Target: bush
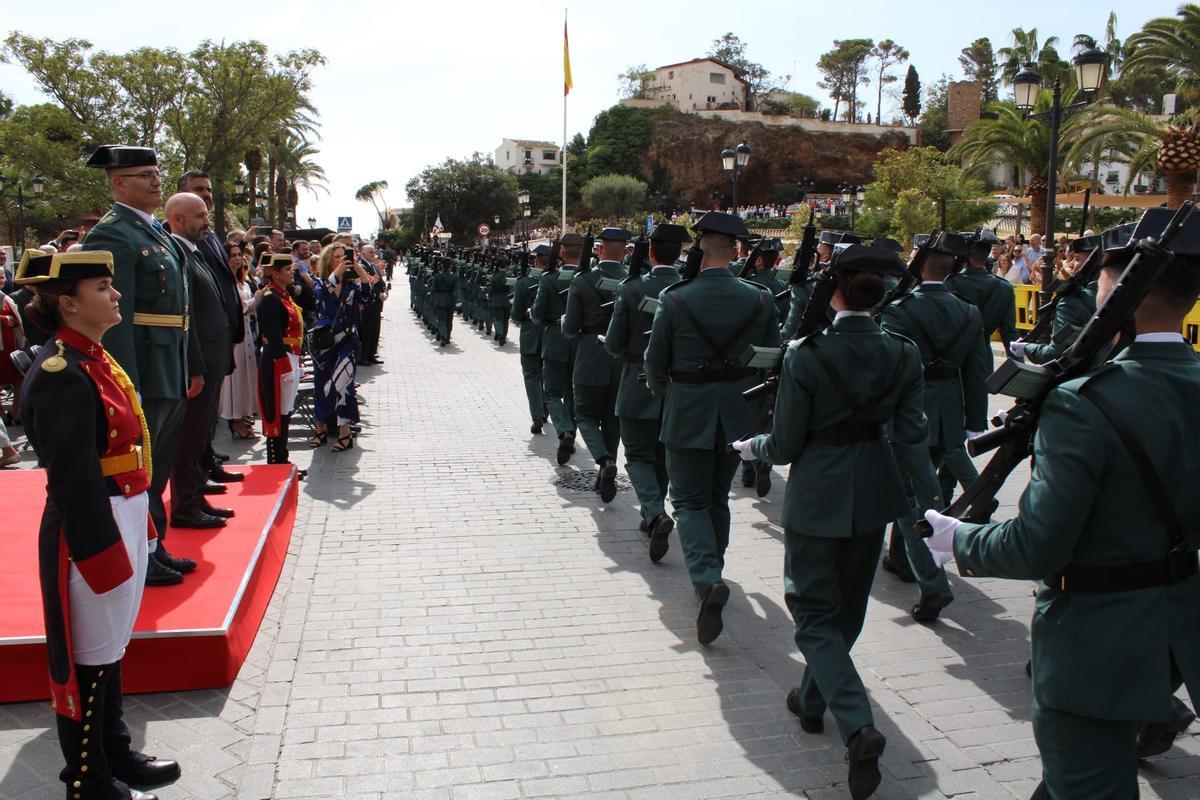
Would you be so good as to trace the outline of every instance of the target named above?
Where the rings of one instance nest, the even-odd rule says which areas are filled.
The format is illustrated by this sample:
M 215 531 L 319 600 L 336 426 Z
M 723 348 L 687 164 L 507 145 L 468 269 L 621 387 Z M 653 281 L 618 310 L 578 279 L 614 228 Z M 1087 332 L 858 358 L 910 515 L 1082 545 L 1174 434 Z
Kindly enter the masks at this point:
M 613 174 L 608 174 L 593 178 L 586 183 L 582 190 L 582 202 L 602 218 L 613 218 L 632 215 L 634 211 L 643 206 L 646 197 L 647 185 L 633 176 Z

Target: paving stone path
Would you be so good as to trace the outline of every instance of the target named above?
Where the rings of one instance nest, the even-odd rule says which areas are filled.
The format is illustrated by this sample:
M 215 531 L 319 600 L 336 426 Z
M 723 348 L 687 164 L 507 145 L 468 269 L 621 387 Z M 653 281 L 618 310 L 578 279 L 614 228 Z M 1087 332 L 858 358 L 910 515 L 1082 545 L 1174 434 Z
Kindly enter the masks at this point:
M 695 603 L 675 539 L 662 564 L 649 563 L 631 491 L 622 491 L 611 505 L 561 479 L 592 467 L 583 448 L 566 468 L 555 467 L 553 437 L 529 435 L 515 341 L 502 350 L 458 319 L 452 345 L 439 349 L 414 321 L 401 290 L 386 307 L 383 367 L 362 370 L 366 431 L 351 452 L 307 451 L 297 438 L 295 461 L 310 468 L 287 561 L 260 633 L 239 678 L 229 689 L 131 697 L 126 703 L 136 743 L 183 763 L 184 778 L 158 792 L 164 800 L 331 798 L 430 800 L 557 798 L 659 800 L 713 798 L 846 798 L 844 752 L 831 723 L 824 735 L 806 735 L 783 703 L 802 672 L 782 594 L 781 472 L 765 500 L 737 486 L 731 503 L 734 525 L 726 572 L 732 591 L 724 635 L 710 648 L 694 643 Z M 1025 675 L 1032 586 L 1024 582 L 952 579 L 957 598 L 934 627 L 917 625 L 906 614 L 916 590 L 881 572 L 855 656 L 888 742 L 878 798 L 1028 798 L 1041 772 L 1029 720 L 1030 693 Z M 45 703 L 0 706 L 0 798 L 61 798 L 60 757 Z M 1194 735 L 1141 771 L 1143 798 L 1200 798 L 1200 738 Z M 217 445 L 243 463 L 264 461 L 261 443 L 230 442 L 222 432 Z M 1012 481 L 999 515 L 1011 516 L 1021 483 Z

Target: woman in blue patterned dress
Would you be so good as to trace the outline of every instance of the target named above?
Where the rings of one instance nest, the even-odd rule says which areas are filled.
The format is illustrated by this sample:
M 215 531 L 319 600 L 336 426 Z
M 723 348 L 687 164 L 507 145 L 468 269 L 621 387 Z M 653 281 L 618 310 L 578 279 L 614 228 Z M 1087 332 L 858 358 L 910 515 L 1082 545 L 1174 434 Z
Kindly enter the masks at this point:
M 314 448 L 326 443 L 330 426 L 337 427 L 337 440 L 332 450 L 340 453 L 353 447 L 354 437 L 350 426 L 359 422 L 358 401 L 355 393 L 356 355 L 359 346 L 358 313 L 361 293 L 365 291 L 370 277 L 358 263 L 353 250 L 339 243 L 332 243 L 322 250 L 318 265 L 320 280 L 314 282 L 317 315 L 316 330 L 326 326 L 332 333 L 333 347 L 318 349 L 316 342 L 309 341 L 314 364 L 315 410 L 316 432 L 308 444 Z

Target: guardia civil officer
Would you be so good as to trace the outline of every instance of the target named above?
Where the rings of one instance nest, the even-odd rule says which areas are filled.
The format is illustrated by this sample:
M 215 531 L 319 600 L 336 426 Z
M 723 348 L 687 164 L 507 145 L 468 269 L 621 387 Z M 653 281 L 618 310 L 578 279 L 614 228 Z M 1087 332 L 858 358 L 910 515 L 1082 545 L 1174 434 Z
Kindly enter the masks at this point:
M 752 244 L 759 249 L 759 256 L 753 272 L 745 277 L 746 279 L 761 286 L 773 295 L 781 319 L 787 314 L 791 299 L 787 285 L 776 276 L 775 264 L 782 249 L 782 242 L 777 238 L 761 238 Z M 764 497 L 771 491 L 771 469 L 769 464 L 747 461 L 742 464 L 742 487 L 755 487 L 757 496 Z
M 946 277 L 945 284 L 947 289 L 979 309 L 985 336 L 988 340 L 997 332 L 1006 349 L 1018 337 L 1015 321 L 1015 303 L 1013 286 L 1005 279 L 990 272 L 988 268 L 988 261 L 992 247 L 1001 243 L 994 233 L 986 229 L 972 232 L 964 232 L 959 235 L 970 243 L 966 264 L 963 269 Z M 993 371 L 994 363 L 989 346 L 988 375 Z
M 269 254 L 260 261 L 263 278 L 267 283 L 258 300 L 256 312 L 261 349 L 258 365 L 257 389 L 264 434 L 267 438 L 266 451 L 268 464 L 289 464 L 288 440 L 290 421 L 298 391 L 303 327 L 301 312 L 286 288 L 292 279 L 292 257 L 288 254 Z
M 691 582 L 701 601 L 696 634 L 701 644 L 711 643 L 722 631 L 721 611 L 729 596 L 729 588 L 721 579 L 730 526 L 728 495 L 738 458 L 727 453 L 727 443 L 753 426 L 757 410 L 741 394 L 756 384 L 756 371 L 740 366 L 741 357 L 751 345 L 773 347 L 779 344 L 778 314 L 770 293 L 753 283 L 735 278 L 728 268 L 737 236 L 746 234 L 745 222 L 733 215 L 709 211 L 693 225 L 703 257 L 697 276 L 673 284 L 661 293 L 644 362 L 648 389 L 664 401 L 661 440 L 667 449 L 667 470 L 680 540 Z
M 519 328 L 519 351 L 523 379 L 531 421 L 530 433 L 541 434 L 548 415 L 543 393 L 543 384 L 541 351 L 542 345 L 542 327 L 532 321 L 531 310 L 537 290 L 539 278 L 526 269 L 518 278 L 512 289 L 511 319 Z M 550 249 L 548 245 L 542 244 L 533 249 L 534 263 L 540 271 L 545 268 Z
M 500 254 L 495 257 L 493 263 L 493 273 L 489 276 L 488 289 L 488 302 L 493 328 L 493 339 L 501 348 L 505 345 L 507 337 L 509 314 L 509 306 L 511 302 L 511 292 L 508 283 L 508 269 L 510 261 L 507 255 Z
M 66 766 L 60 773 L 70 800 L 154 800 L 155 796 L 129 787 L 147 788 L 171 782 L 181 775 L 178 763 L 144 755 L 131 748 L 131 737 L 123 718 L 122 661 L 142 599 L 147 562 L 156 543 L 147 494 L 151 481 L 148 427 L 133 382 L 100 340 L 121 319 L 119 291 L 114 287 L 112 255 L 105 250 L 29 257 L 15 278 L 18 284 L 35 286 L 37 292 L 27 309 L 31 320 L 52 335 L 30 369 L 22 391 L 22 413 L 29 438 L 46 473 L 47 497 L 39 535 L 39 562 L 52 706 Z
M 665 448 L 660 440 L 662 408 L 662 398 L 653 396 L 639 378 L 643 373 L 645 351 L 653 316 L 642 304 L 648 297 L 653 305 L 664 289 L 681 279 L 675 265 L 684 243 L 692 240 L 684 226 L 660 223 L 650 234 L 649 259 L 652 267 L 647 275 L 629 276 L 618 289 L 604 345 L 609 354 L 621 360 L 622 368 L 616 402 L 616 413 L 620 421 L 621 440 L 624 446 L 627 471 L 641 507 L 640 529 L 649 534 L 649 557 L 654 562 L 660 561 L 669 549 L 669 535 L 675 523 L 665 510 L 668 483 Z
M 455 292 L 459 282 L 449 259 L 443 258 L 440 268 L 432 274 L 429 286 L 429 304 L 433 310 L 436 333 L 440 346 L 448 345 L 452 333 L 455 299 Z
M 948 291 L 944 283 L 962 246 L 962 239 L 951 234 L 938 237 L 922 268 L 920 285 L 883 309 L 881 323 L 884 329 L 912 339 L 920 350 L 924 376 L 924 405 L 929 427 L 929 455 L 935 472 L 944 462 L 952 465 L 955 476 L 966 485 L 978 475 L 965 450 L 964 440 L 987 429 L 987 393 L 985 384 L 991 357 L 978 308 Z M 896 521 L 900 536 L 893 530 L 885 570 L 898 572 L 907 550 L 907 561 L 920 589 L 920 600 L 910 611 L 916 621 L 932 622 L 954 598 L 944 571 L 933 563 L 914 530 L 915 518 L 907 514 Z
M 579 339 L 566 337 L 559 326 L 566 309 L 565 295 L 582 259 L 584 238 L 581 234 L 565 233 L 558 239 L 562 264 L 550 264 L 540 278 L 530 318 L 537 325 L 542 326 L 542 361 L 544 397 L 550 420 L 558 438 L 557 464 L 566 464 L 575 450 L 576 413 L 572 377 Z
M 848 751 L 850 793 L 855 800 L 868 797 L 880 783 L 878 762 L 886 740 L 874 726 L 869 699 L 849 653 L 862 628 L 886 524 L 910 510 L 901 468 L 927 497 L 936 490 L 926 448 L 927 428 L 922 399 L 923 382 L 920 352 L 910 340 L 882 331 L 872 318 L 872 311 L 885 295 L 884 276 L 902 278 L 905 270 L 895 252 L 865 245 L 838 245 L 830 266 L 839 281 L 832 301 L 836 320 L 824 331 L 791 343 L 786 350 L 776 399 L 773 432 L 733 443 L 743 459 L 791 465 L 781 521 L 785 529 L 785 598 L 795 622 L 795 640 L 807 663 L 801 684 L 788 695 L 787 704 L 807 733 L 821 733 L 825 709 L 830 709 Z
M 1194 703 L 1200 699 L 1200 582 L 1195 532 L 1200 526 L 1200 468 L 1194 455 L 1200 447 L 1200 424 L 1194 414 L 1200 394 L 1200 361 L 1179 330 L 1200 295 L 1200 220 L 1193 215 L 1170 248 L 1175 254 L 1135 314 L 1136 336 L 1128 348 L 1092 373 L 1054 388 L 1045 400 L 1035 436 L 1032 473 L 1015 519 L 986 525 L 966 524 L 930 511 L 926 516 L 935 529 L 928 543 L 937 562 L 955 558 L 963 576 L 1040 580 L 1032 628 L 1033 730 L 1043 762 L 1043 780 L 1033 797 L 1057 800 L 1126 800 L 1137 797 L 1137 738 L 1141 722 L 1168 723 L 1173 717 L 1173 692 L 1184 682 Z M 1097 297 L 1101 306 L 1113 289 L 1134 245 L 1106 255 Z M 1133 236 L 1162 233 L 1166 220 L 1152 208 Z
M 790 340 L 796 335 L 815 282 L 815 276 L 810 274 L 808 278 L 792 285 L 791 295 L 787 315 L 783 323 L 781 334 L 784 340 Z M 824 229 L 819 236 L 815 257 L 817 269 L 829 263 L 833 253 L 834 246 L 838 244 L 854 244 L 863 242 L 864 237 L 851 233 Z M 814 265 L 794 265 L 794 269 L 810 270 Z
M 105 333 L 104 346 L 127 371 L 141 399 L 149 426 L 155 464 L 149 494 L 150 510 L 160 541 L 148 564 L 146 578 L 148 585 L 174 585 L 197 567 L 193 560 L 171 556 L 164 544 L 167 522 L 162 493 L 169 478 L 186 413 L 187 399 L 201 393 L 203 377 L 188 375 L 188 347 L 190 280 L 184 252 L 153 214 L 162 202 L 162 182 L 154 149 L 103 144 L 90 157 L 86 166 L 104 169 L 115 204 L 88 233 L 82 245 L 84 251 L 101 250 L 113 253 L 114 283 L 121 296 L 121 319 Z
M 621 228 L 605 227 L 597 237 L 600 243 L 600 257 L 596 268 L 578 275 L 570 284 L 561 328 L 564 335 L 578 342 L 572 378 L 578 429 L 599 469 L 598 489 L 603 503 L 611 502 L 616 493 L 616 454 L 620 441 L 620 425 L 615 408 L 623 364 L 606 352 L 603 340 L 612 317 L 612 301 L 618 285 L 629 274 L 621 262 L 626 244 L 631 238 L 630 232 Z

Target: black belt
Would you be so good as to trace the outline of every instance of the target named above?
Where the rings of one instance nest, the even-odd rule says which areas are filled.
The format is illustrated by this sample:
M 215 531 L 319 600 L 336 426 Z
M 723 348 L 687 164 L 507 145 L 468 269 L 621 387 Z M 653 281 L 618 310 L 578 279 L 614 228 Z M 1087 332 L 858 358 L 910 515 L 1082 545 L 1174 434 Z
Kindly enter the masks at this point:
M 924 368 L 924 376 L 925 380 L 939 380 L 958 379 L 960 370 L 956 367 L 951 367 L 935 365 L 926 365 Z
M 687 384 L 702 384 L 734 381 L 757 375 L 756 371 L 748 368 L 730 368 L 722 370 L 678 371 L 670 369 L 669 374 L 672 382 Z
M 607 325 L 599 327 L 594 326 L 582 328 L 581 333 L 583 335 L 602 335 L 607 333 Z
M 624 356 L 624 361 L 631 364 L 638 365 L 644 364 L 644 355 L 637 353 L 631 353 L 627 352 Z
M 876 422 L 843 422 L 815 431 L 810 431 L 806 437 L 806 445 L 812 444 L 819 445 L 846 445 L 878 440 L 883 437 L 883 424 Z
M 1176 553 L 1171 553 L 1164 559 L 1158 561 L 1108 566 L 1092 566 L 1070 565 L 1046 583 L 1062 591 L 1085 593 L 1107 593 L 1138 590 L 1172 585 L 1187 579 L 1200 572 L 1200 556 L 1195 550 Z

